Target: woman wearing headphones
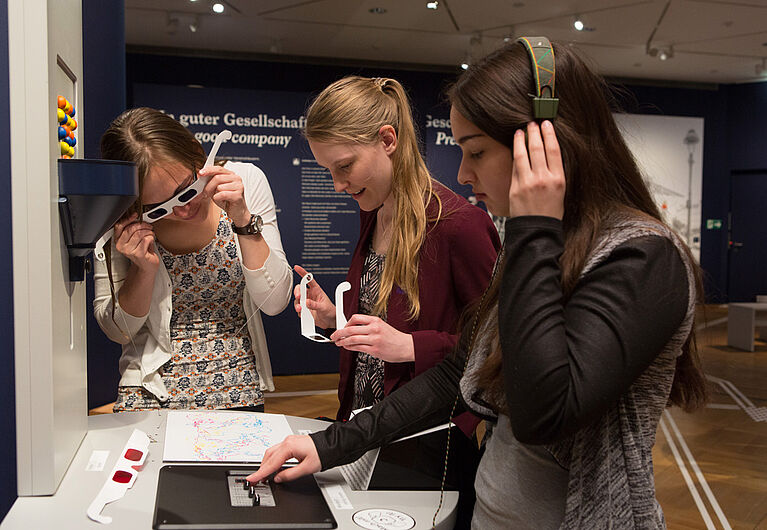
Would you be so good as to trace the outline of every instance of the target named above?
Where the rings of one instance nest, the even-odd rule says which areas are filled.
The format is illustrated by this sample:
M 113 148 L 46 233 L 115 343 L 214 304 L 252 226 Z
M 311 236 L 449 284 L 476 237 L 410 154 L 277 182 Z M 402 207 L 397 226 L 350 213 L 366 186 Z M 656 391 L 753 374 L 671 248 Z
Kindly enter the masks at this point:
M 458 179 L 473 186 L 494 213 L 508 215 L 504 247 L 491 286 L 465 328 L 456 354 L 351 421 L 305 437 L 290 437 L 268 451 L 260 471 L 248 479 L 261 480 L 293 455 L 302 463 L 277 475 L 279 481 L 352 461 L 366 451 L 422 426 L 446 420 L 456 402 L 488 420 L 490 432 L 474 483 L 477 498 L 471 527 L 479 529 L 538 528 L 664 528 L 665 520 L 655 497 L 651 452 L 660 415 L 669 403 L 691 410 L 705 402 L 705 387 L 694 346 L 694 310 L 700 286 L 698 268 L 681 239 L 665 224 L 613 119 L 607 87 L 570 46 L 550 46 L 546 39 L 535 37 L 505 46 L 469 68 L 449 91 L 453 134 L 464 153 Z M 538 125 L 530 96 L 543 74 L 532 69 L 553 52 L 556 59 L 556 92 L 560 105 L 555 120 L 551 112 Z M 538 100 L 538 110 L 551 111 L 551 102 Z M 553 99 L 553 79 L 545 96 Z M 531 63 L 528 50 L 539 60 Z

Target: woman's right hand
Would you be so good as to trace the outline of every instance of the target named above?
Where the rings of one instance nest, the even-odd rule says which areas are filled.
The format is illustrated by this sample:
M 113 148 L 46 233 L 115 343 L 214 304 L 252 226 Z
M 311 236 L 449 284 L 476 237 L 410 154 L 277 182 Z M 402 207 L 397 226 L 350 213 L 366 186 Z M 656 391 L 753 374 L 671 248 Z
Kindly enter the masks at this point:
M 123 255 L 129 259 L 133 265 L 143 272 L 156 272 L 159 266 L 159 257 L 154 250 L 155 235 L 151 224 L 138 221 L 138 214 L 134 212 L 118 221 L 114 226 L 114 237 L 116 249 Z
M 306 306 L 311 312 L 316 325 L 322 328 L 327 329 L 336 327 L 336 320 L 335 305 L 313 278 L 307 285 L 307 295 Z M 294 308 L 299 316 L 301 313 L 301 304 L 300 285 L 294 286 Z M 309 272 L 297 265 L 293 268 L 302 278 Z
M 266 450 L 259 470 L 245 478 L 252 483 L 257 483 L 264 480 L 273 473 L 279 470 L 285 462 L 292 458 L 296 458 L 300 462 L 295 466 L 287 468 L 274 476 L 274 482 L 290 481 L 306 475 L 321 471 L 321 463 L 315 444 L 309 435 L 289 435 L 282 442 Z
M 560 149 L 553 124 L 548 119 L 540 125 L 531 121 L 527 126 L 528 141 L 526 145 L 524 130 L 516 130 L 513 141 L 513 164 L 509 195 L 511 217 L 534 215 L 551 217 L 562 220 L 564 215 L 564 201 L 566 189 L 566 178 Z

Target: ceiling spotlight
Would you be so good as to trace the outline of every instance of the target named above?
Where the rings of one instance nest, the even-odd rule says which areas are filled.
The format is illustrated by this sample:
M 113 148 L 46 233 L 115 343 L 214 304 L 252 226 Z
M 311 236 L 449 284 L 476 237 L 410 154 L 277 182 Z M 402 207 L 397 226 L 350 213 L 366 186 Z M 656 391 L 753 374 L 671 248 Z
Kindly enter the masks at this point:
M 470 49 L 466 54 L 460 65 L 463 70 L 467 70 L 469 67 L 472 61 L 472 55 Z
M 438 9 L 439 5 L 439 2 L 437 1 L 431 1 L 426 3 L 426 7 L 429 9 L 435 10 Z
M 578 31 L 582 31 L 584 30 L 585 26 L 583 22 L 579 16 L 576 16 L 576 17 L 573 23 L 573 27 Z
M 193 33 L 197 31 L 199 24 L 198 18 L 196 17 L 195 17 L 189 22 L 188 26 L 189 30 Z
M 223 4 L 218 2 L 214 4 L 213 3 L 212 9 L 214 12 L 218 14 L 223 13 L 225 8 Z
M 760 76 L 767 75 L 767 57 L 762 59 L 761 63 L 757 63 L 755 66 L 755 72 L 757 76 Z
M 269 52 L 273 54 L 282 53 L 283 49 L 281 40 L 277 39 L 272 39 L 271 43 L 269 47 Z
M 657 57 L 659 60 L 664 61 L 674 57 L 674 53 L 673 46 L 668 46 L 667 48 L 663 48 L 649 47 L 646 48 L 646 54 L 652 57 Z
M 664 49 L 660 49 L 658 52 L 658 58 L 662 61 L 666 61 L 666 60 L 674 57 L 674 53 L 673 46 L 669 46 L 668 48 Z
M 515 40 L 514 35 L 515 35 L 514 26 L 509 26 L 506 34 L 504 35 L 503 40 L 504 43 L 507 43 L 511 42 Z
M 470 39 L 469 46 L 465 58 L 461 64 L 461 68 L 464 70 L 468 69 L 473 62 L 474 58 L 482 57 L 482 35 L 479 33 L 473 35 Z

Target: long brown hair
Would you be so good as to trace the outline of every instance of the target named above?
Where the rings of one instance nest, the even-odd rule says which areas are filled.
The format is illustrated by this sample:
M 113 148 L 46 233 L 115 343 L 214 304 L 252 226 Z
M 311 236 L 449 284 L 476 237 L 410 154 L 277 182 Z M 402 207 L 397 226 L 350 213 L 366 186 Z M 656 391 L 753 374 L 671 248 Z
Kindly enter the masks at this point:
M 553 122 L 561 151 L 567 182 L 562 223 L 565 245 L 560 261 L 563 294 L 566 300 L 572 292 L 596 242 L 607 226 L 609 217 L 623 212 L 643 215 L 665 225 L 634 158 L 623 139 L 611 112 L 618 107 L 608 86 L 570 46 L 553 44 L 556 61 L 556 85 L 559 102 L 557 118 Z M 530 95 L 534 84 L 529 56 L 521 44 L 511 42 L 470 67 L 448 91 L 449 100 L 457 111 L 492 138 L 511 148 L 515 131 L 534 119 Z M 706 402 L 706 385 L 695 346 L 694 327 L 679 358 L 670 397 L 671 403 L 691 411 Z M 496 396 L 502 388 L 501 354 L 496 330 L 490 355 L 480 374 L 480 385 Z M 497 305 L 500 275 L 496 275 L 479 318 L 483 319 Z M 702 285 L 700 271 L 688 249 L 684 247 L 689 262 L 693 268 L 698 296 L 702 300 Z
M 132 162 L 137 166 L 139 181 L 139 197 L 133 208 L 139 213 L 141 209 L 141 194 L 144 180 L 152 167 L 160 163 L 181 163 L 193 173 L 201 169 L 205 161 L 205 153 L 201 145 L 194 137 L 191 132 L 170 116 L 158 110 L 146 107 L 138 107 L 124 112 L 116 118 L 102 136 L 100 144 L 102 159 L 117 160 Z
M 138 107 L 124 112 L 116 118 L 102 136 L 100 141 L 101 155 L 103 159 L 126 161 L 135 163 L 137 167 L 139 186 L 139 197 L 128 211 L 138 213 L 139 219 L 142 214 L 142 194 L 144 180 L 153 166 L 159 164 L 180 163 L 194 173 L 203 167 L 205 160 L 205 151 L 189 130 L 168 115 L 158 110 L 146 107 Z M 111 244 L 104 247 L 107 269 L 112 295 L 112 315 L 113 321 L 116 302 L 111 264 Z
M 425 239 L 428 222 L 438 221 L 441 215 L 441 201 L 433 190 L 431 177 L 419 150 L 418 136 L 413 121 L 408 97 L 402 85 L 394 79 L 351 76 L 336 81 L 323 90 L 311 104 L 306 114 L 305 136 L 308 140 L 326 143 L 353 143 L 368 145 L 376 141 L 381 126 L 391 125 L 397 134 L 398 144 L 392 156 L 392 192 L 395 204 L 392 222 L 392 235 L 380 281 L 378 298 L 373 313 L 384 316 L 389 297 L 396 284 L 409 296 L 409 318 L 416 319 L 420 312 L 418 277 L 419 251 Z M 427 208 L 433 199 L 438 208 L 435 218 L 427 217 Z

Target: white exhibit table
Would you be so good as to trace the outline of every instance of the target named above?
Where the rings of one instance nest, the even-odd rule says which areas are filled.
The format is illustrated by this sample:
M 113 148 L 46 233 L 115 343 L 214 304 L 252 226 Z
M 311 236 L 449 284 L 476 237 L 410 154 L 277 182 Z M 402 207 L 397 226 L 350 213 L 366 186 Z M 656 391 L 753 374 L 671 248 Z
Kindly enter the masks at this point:
M 162 411 L 97 415 L 88 417 L 88 431 L 54 496 L 19 497 L 0 526 L 3 530 L 40 528 L 75 529 L 151 529 L 159 471 L 163 464 L 162 458 L 167 413 Z M 340 529 L 360 529 L 351 517 L 362 509 L 386 509 L 405 513 L 415 520 L 417 529 L 430 528 L 433 515 L 439 502 L 439 491 L 352 491 L 336 468 L 315 475 Z M 124 497 L 106 506 L 101 514 L 113 517 L 113 523 L 106 525 L 95 522 L 87 517 L 86 510 L 101 489 L 134 428 L 145 432 L 151 440 L 146 462 L 133 487 L 127 491 Z M 458 492 L 446 491 L 436 528 L 446 530 L 454 526 Z M 324 429 L 329 423 L 317 420 L 287 416 L 288 423 L 294 432 Z M 109 455 L 101 471 L 88 471 L 87 467 L 95 451 L 109 451 Z M 351 506 L 341 509 L 334 495 L 346 496 Z
M 728 304 L 728 345 L 739 349 L 753 352 L 755 349 L 755 335 L 758 333 L 761 340 L 767 340 L 767 303 L 758 303 L 732 303 Z

